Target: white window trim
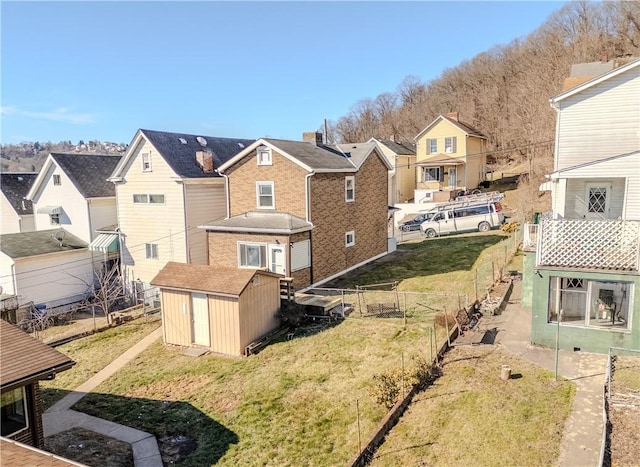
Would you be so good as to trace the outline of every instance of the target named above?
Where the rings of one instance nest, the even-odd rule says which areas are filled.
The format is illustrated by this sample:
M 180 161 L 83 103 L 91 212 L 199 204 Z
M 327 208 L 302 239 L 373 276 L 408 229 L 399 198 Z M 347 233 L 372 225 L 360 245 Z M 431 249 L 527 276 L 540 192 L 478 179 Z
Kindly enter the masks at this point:
M 422 175 L 422 182 L 439 182 L 440 180 L 440 167 L 423 167 L 421 177 Z M 426 174 L 431 170 L 435 170 L 436 172 L 436 177 L 431 179 L 427 179 Z
M 54 174 L 52 177 L 54 187 L 55 186 L 61 186 L 61 177 L 59 174 Z
M 256 181 L 256 203 L 257 209 L 275 209 L 275 196 L 274 181 Z M 271 186 L 271 206 L 260 206 L 260 186 Z
M 151 153 L 149 152 L 147 153 L 141 153 L 141 161 L 142 171 L 145 172 L 151 172 L 152 170 L 151 157 Z
M 49 215 L 50 219 L 50 224 L 53 225 L 59 225 L 61 224 L 60 219 L 60 215 L 59 213 L 57 214 L 51 214 Z M 55 222 L 54 220 L 55 218 Z
M 350 247 L 355 245 L 355 231 L 352 230 L 345 233 L 345 247 Z M 351 236 L 352 241 L 350 243 L 349 240 L 349 236 Z
M 237 252 L 238 268 L 245 269 L 261 269 L 264 267 L 268 267 L 267 263 L 268 259 L 267 244 L 265 243 L 253 242 L 249 242 L 237 241 Z M 260 255 L 259 262 L 260 264 L 264 263 L 266 266 L 260 266 L 242 265 L 241 246 L 255 246 L 259 248 Z
M 159 204 L 163 205 L 166 204 L 166 197 L 164 194 L 154 193 L 135 193 L 132 195 L 133 199 L 133 203 L 136 204 Z M 152 196 L 162 196 L 163 201 L 161 202 L 152 202 L 151 199 Z M 134 197 L 139 196 L 145 197 L 143 201 L 136 201 Z
M 263 146 L 257 149 L 257 165 L 267 166 L 271 166 L 273 164 L 272 157 L 272 152 L 271 148 L 270 148 Z M 260 156 L 263 155 L 268 156 L 264 159 Z
M 22 400 L 23 408 L 25 419 L 25 426 L 15 431 L 3 436 L 13 436 L 26 430 L 30 429 L 30 416 L 29 407 L 27 403 L 27 398 L 26 391 L 24 386 L 6 392 L 12 392 L 16 390 L 20 389 L 22 393 Z
M 158 244 L 152 243 L 146 243 L 145 246 L 145 258 L 151 260 L 158 260 L 159 258 L 159 249 Z M 154 248 L 155 250 L 155 256 L 154 253 Z
M 436 154 L 437 152 L 437 138 L 428 138 L 427 141 L 427 154 Z M 433 151 L 431 147 L 431 142 L 434 141 L 435 143 L 435 147 Z
M 345 201 L 348 202 L 354 202 L 355 200 L 355 176 L 346 176 L 345 179 Z M 352 183 L 352 194 L 351 198 L 349 197 L 348 192 L 348 182 L 351 181 Z
M 456 145 L 456 137 L 445 137 L 444 148 L 444 152 L 447 153 L 454 153 L 456 149 L 455 147 Z M 447 144 L 449 141 L 450 145 Z

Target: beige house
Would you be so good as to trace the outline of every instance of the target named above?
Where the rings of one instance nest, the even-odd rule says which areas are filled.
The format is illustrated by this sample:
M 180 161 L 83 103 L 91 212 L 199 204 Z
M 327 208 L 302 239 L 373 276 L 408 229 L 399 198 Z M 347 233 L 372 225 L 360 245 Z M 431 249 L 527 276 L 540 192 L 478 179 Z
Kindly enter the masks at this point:
M 247 146 L 251 144 L 253 140 L 190 135 L 141 129 L 137 131 L 126 153 L 109 178 L 115 184 L 118 220 L 123 246 L 122 250 L 123 274 L 127 283 L 135 282 L 137 287 L 148 288 L 150 280 L 170 261 L 199 264 L 207 264 L 206 233 L 196 226 L 228 215 L 224 179 L 218 172 L 218 167 Z
M 294 288 L 301 288 L 322 283 L 387 254 L 388 193 L 387 189 L 389 162 L 380 152 L 375 143 L 333 146 L 323 145 L 321 133 L 304 133 L 304 141 L 260 139 L 219 168 L 228 179 L 229 217 L 201 226 L 208 232 L 209 262 L 211 266 L 269 270 L 293 278 Z
M 414 191 L 416 187 L 416 172 L 415 168 L 416 158 L 416 149 L 415 144 L 388 139 L 372 138 L 368 142 L 373 142 L 377 144 L 379 150 L 387 159 L 392 167 L 389 171 L 388 202 L 390 207 L 398 203 L 405 203 L 414 198 Z
M 457 191 L 475 189 L 485 179 L 486 171 L 486 149 L 487 138 L 479 131 L 460 120 L 458 113 L 451 113 L 438 117 L 415 137 L 416 143 L 416 175 L 417 183 L 415 195 L 415 202 L 445 201 L 451 198 Z
M 198 346 L 206 348 L 215 353 L 236 356 L 244 355 L 246 347 L 251 343 L 276 329 L 281 323 L 277 315 L 280 308 L 280 276 L 266 271 L 251 269 L 225 268 L 168 262 L 150 284 L 160 288 L 162 308 L 163 338 L 165 343 L 183 346 Z
M 12 173 L 4 172 L 0 174 L 0 234 L 27 232 L 35 230 L 32 201 L 26 199 L 26 196 L 30 189 L 38 174 L 36 173 Z

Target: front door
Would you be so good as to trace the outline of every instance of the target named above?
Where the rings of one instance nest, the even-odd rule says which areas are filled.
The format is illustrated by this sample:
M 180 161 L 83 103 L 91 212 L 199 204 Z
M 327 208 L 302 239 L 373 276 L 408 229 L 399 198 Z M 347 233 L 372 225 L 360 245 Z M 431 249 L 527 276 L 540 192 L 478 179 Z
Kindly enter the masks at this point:
M 207 295 L 203 293 L 198 293 L 194 292 L 191 294 L 192 326 L 192 344 L 210 347 L 210 342 L 209 315 Z
M 609 183 L 608 183 L 589 183 L 586 187 L 586 212 L 585 219 L 605 219 L 609 218 L 610 185 Z
M 268 248 L 269 250 L 269 271 L 279 274 L 286 275 L 285 260 L 285 251 L 283 245 L 275 244 L 270 244 Z
M 450 166 L 448 170 L 449 184 L 449 188 L 453 189 L 457 187 L 456 179 L 457 179 L 456 167 L 454 166 Z

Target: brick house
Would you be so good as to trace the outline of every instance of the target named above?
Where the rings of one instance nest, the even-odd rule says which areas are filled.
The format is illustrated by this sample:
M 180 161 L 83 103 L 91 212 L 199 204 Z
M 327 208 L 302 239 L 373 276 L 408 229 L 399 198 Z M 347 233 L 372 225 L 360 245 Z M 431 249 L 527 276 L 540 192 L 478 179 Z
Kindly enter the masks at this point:
M 49 346 L 37 340 L 6 321 L 0 319 L 0 348 L 2 355 L 2 364 L 0 368 L 1 406 L 1 436 L 38 448 L 44 447 L 44 440 L 42 420 L 42 406 L 39 380 L 53 379 L 57 373 L 71 368 L 76 362 Z
M 226 218 L 200 226 L 208 232 L 209 264 L 213 266 L 248 268 L 264 268 L 293 278 L 295 288 L 318 285 L 386 254 L 388 211 L 387 197 L 389 162 L 379 151 L 375 143 L 329 146 L 322 144 L 322 134 L 310 132 L 303 134 L 303 142 L 265 138 L 258 140 L 220 167 L 220 171 L 227 179 L 228 214 Z

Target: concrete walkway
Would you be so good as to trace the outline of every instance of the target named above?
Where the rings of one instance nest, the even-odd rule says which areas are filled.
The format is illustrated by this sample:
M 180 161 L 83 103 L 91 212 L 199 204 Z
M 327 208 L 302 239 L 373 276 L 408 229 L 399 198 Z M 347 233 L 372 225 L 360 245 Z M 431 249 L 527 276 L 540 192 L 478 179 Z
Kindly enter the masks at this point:
M 603 416 L 603 390 L 605 382 L 607 355 L 559 350 L 558 375 L 575 382 L 577 390 L 570 414 L 565 425 L 558 465 L 562 467 L 594 467 L 598 466 L 603 438 L 604 423 Z M 531 325 L 531 312 L 521 305 L 522 282 L 516 279 L 508 304 L 502 314 L 493 316 L 484 316 L 479 323 L 479 330 L 491 330 L 495 328 L 495 344 L 503 346 L 507 350 L 551 371 L 555 371 L 555 350 L 530 345 Z
M 62 432 L 74 427 L 79 427 L 111 437 L 131 444 L 133 451 L 134 463 L 135 467 L 162 467 L 162 461 L 155 436 L 142 431 L 72 410 L 71 407 L 100 384 L 115 373 L 162 336 L 162 326 L 130 348 L 103 369 L 51 407 L 42 416 L 45 437 Z

